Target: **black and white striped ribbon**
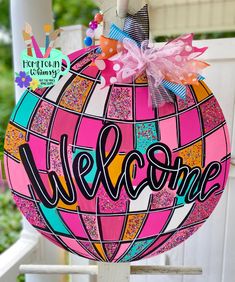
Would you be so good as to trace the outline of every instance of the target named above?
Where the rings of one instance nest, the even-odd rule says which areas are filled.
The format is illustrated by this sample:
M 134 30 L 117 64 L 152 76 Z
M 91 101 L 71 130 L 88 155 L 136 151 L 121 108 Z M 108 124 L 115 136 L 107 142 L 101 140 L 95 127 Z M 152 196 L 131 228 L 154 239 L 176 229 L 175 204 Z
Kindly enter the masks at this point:
M 140 45 L 142 41 L 150 39 L 149 38 L 149 28 L 150 30 L 149 24 L 149 20 L 148 5 L 146 4 L 143 8 L 136 13 L 137 14 L 132 15 L 128 13 L 124 23 L 124 27 L 123 31 L 130 35 L 133 40 L 137 41 Z
M 148 76 L 149 97 L 150 99 L 151 97 L 151 101 L 153 109 L 154 108 L 159 107 L 157 106 L 162 105 L 165 103 L 174 102 L 175 98 L 175 96 L 171 91 L 160 84 L 157 88 L 155 85 L 155 81 L 153 77 L 152 76 Z

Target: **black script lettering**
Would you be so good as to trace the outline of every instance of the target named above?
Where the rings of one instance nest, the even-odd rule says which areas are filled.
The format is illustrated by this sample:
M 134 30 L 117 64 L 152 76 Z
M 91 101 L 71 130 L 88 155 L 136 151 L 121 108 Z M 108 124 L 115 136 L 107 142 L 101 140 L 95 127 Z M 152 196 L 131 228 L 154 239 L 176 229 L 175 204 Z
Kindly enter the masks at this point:
M 200 167 L 191 168 L 183 163 L 183 159 L 180 157 L 176 157 L 175 161 L 173 166 L 171 166 L 171 154 L 170 150 L 167 145 L 159 142 L 150 146 L 147 151 L 147 158 L 149 162 L 147 173 L 147 177 L 149 182 L 150 189 L 154 191 L 158 191 L 162 189 L 166 184 L 168 178 L 170 174 L 168 188 L 172 190 L 177 190 L 176 193 L 179 196 L 185 196 L 185 203 L 190 203 L 197 199 L 200 201 L 204 201 L 216 190 L 220 188 L 219 182 L 215 184 L 205 193 L 206 184 L 217 177 L 221 171 L 221 164 L 217 162 L 213 162 L 208 165 L 202 174 Z M 165 156 L 165 163 L 160 162 L 155 156 L 158 152 L 158 151 L 163 153 Z M 161 176 L 157 180 L 156 175 L 160 170 Z
M 124 159 L 122 166 L 122 172 L 118 180 L 118 188 L 119 190 L 122 186 L 125 187 L 126 191 L 130 198 L 134 200 L 137 199 L 140 194 L 145 187 L 148 186 L 148 182 L 146 178 L 138 184 L 134 189 L 131 179 L 131 175 L 130 171 L 134 161 L 136 161 L 138 165 L 139 168 L 143 168 L 145 164 L 143 156 L 139 151 L 135 150 L 134 150 L 130 152 L 129 152 Z
M 222 167 L 220 163 L 218 162 L 213 162 L 209 164 L 208 165 L 205 169 L 204 173 L 204 177 L 200 180 L 200 184 L 199 185 L 201 188 L 201 192 L 200 192 L 198 200 L 202 202 L 209 198 L 212 193 L 220 188 L 220 186 L 218 183 L 214 184 L 205 194 L 206 186 L 207 182 L 213 180 L 220 174 Z
M 168 187 L 172 189 L 173 190 L 177 190 L 177 195 L 180 196 L 184 196 L 187 194 L 193 195 L 193 197 L 197 197 L 199 195 L 200 191 L 198 188 L 198 183 L 202 175 L 201 176 L 201 171 L 199 167 L 190 168 L 189 166 L 183 164 L 183 160 L 181 157 L 177 157 L 175 160 L 172 170 L 171 176 Z
M 82 152 L 77 154 L 74 160 L 73 165 L 73 173 L 78 186 L 83 194 L 87 199 L 91 199 L 95 197 L 98 188 L 101 182 L 103 185 L 110 198 L 114 200 L 118 199 L 120 192 L 120 186 L 118 190 L 114 187 L 109 176 L 108 167 L 119 151 L 122 139 L 121 132 L 119 127 L 113 124 L 108 124 L 102 128 L 99 134 L 96 151 L 96 159 L 97 169 L 91 189 L 84 177 L 89 173 L 94 163 L 91 154 Z M 108 136 L 112 129 L 114 131 L 115 135 L 113 147 L 110 150 L 109 154 L 106 156 L 105 148 Z M 86 161 L 86 164 L 83 162 Z
M 152 190 L 158 191 L 162 189 L 164 187 L 169 174 L 170 171 L 171 173 L 171 166 L 170 168 L 171 162 L 171 153 L 169 147 L 164 144 L 159 142 L 159 143 L 151 145 L 148 149 L 147 152 L 147 158 L 149 162 L 149 163 L 147 171 L 147 177 L 150 183 L 149 183 Z M 165 155 L 165 164 L 163 164 L 158 160 L 155 157 L 156 151 L 160 151 L 164 153 Z M 156 173 L 159 168 L 162 172 L 161 175 L 158 181 L 156 178 Z
M 48 173 L 48 176 L 51 184 L 52 192 L 52 196 L 48 193 L 42 181 L 38 171 L 30 148 L 28 144 L 24 144 L 19 147 L 19 151 L 22 162 L 32 184 L 34 189 L 41 201 L 46 207 L 51 208 L 55 207 L 60 199 L 66 204 L 71 205 L 76 202 L 76 193 L 74 183 L 73 183 L 69 167 L 67 155 L 67 135 L 61 135 L 61 144 L 60 151 L 62 167 L 66 185 L 67 191 L 66 190 L 61 183 L 57 174 L 53 171 Z
M 77 154 L 74 160 L 73 165 L 73 173 L 78 186 L 85 198 L 90 199 L 94 198 L 97 192 L 98 187 L 102 183 L 105 190 L 109 196 L 112 200 L 116 200 L 119 198 L 122 187 L 125 188 L 127 193 L 131 199 L 136 199 L 147 184 L 147 180 L 142 181 L 136 188 L 133 187 L 130 175 L 131 164 L 136 160 L 138 165 L 140 168 L 144 167 L 144 160 L 142 154 L 138 151 L 132 151 L 128 153 L 125 157 L 123 161 L 121 174 L 119 176 L 115 188 L 112 183 L 109 175 L 108 168 L 117 154 L 120 148 L 122 138 L 121 133 L 119 127 L 113 124 L 109 124 L 102 129 L 99 135 L 96 151 L 96 157 L 97 171 L 91 188 L 85 179 L 85 176 L 89 174 L 94 164 L 92 157 L 88 152 L 81 152 Z M 106 155 L 105 147 L 110 133 L 113 128 L 115 134 L 114 143 L 108 155 Z
M 121 189 L 125 189 L 130 199 L 137 199 L 144 188 L 147 186 L 153 191 L 159 191 L 168 185 L 168 189 L 175 190 L 177 195 L 185 198 L 185 203 L 190 203 L 197 199 L 202 202 L 206 200 L 214 191 L 220 188 L 220 183 L 214 183 L 211 188 L 206 187 L 209 182 L 215 179 L 221 171 L 221 164 L 218 162 L 211 162 L 203 171 L 198 167 L 191 168 L 187 165 L 183 164 L 183 158 L 177 157 L 172 165 L 172 155 L 170 149 L 166 144 L 159 142 L 150 146 L 147 150 L 146 155 L 148 163 L 146 164 L 142 153 L 136 150 L 129 151 L 122 162 L 121 171 L 119 175 L 115 187 L 110 179 L 109 170 L 110 166 L 120 150 L 122 140 L 121 129 L 116 125 L 111 123 L 106 125 L 101 129 L 97 142 L 95 160 L 89 152 L 79 152 L 73 160 L 72 169 L 74 171 L 70 172 L 67 153 L 67 135 L 61 135 L 60 156 L 66 187 L 63 186 L 56 172 L 52 171 L 48 172 L 48 178 L 53 191 L 49 193 L 44 185 L 36 166 L 29 144 L 24 144 L 19 147 L 20 154 L 22 162 L 34 189 L 43 204 L 48 207 L 52 208 L 56 206 L 59 200 L 63 201 L 66 205 L 71 205 L 77 202 L 77 196 L 75 184 L 77 184 L 78 188 L 87 200 L 94 199 L 101 184 L 110 198 L 115 201 L 120 198 Z M 143 168 L 147 164 L 147 173 L 136 187 L 132 186 L 131 171 L 134 163 L 139 170 Z M 94 167 L 95 163 L 97 167 L 92 184 L 86 181 L 86 177 Z M 106 149 L 107 144 L 112 132 L 114 135 L 114 139 L 108 153 Z M 72 176 L 72 172 L 75 179 L 76 183 L 73 182 Z

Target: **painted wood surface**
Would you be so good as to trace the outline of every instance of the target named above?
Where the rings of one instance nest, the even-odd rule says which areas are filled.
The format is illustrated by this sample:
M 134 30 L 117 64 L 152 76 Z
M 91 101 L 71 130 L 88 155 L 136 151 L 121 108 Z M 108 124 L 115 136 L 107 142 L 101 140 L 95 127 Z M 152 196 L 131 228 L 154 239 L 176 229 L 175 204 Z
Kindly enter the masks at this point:
M 204 275 L 195 277 L 185 276 L 165 277 L 167 276 L 157 277 L 147 276 L 146 278 L 140 277 L 132 277 L 130 281 L 137 282 L 158 282 L 156 281 L 166 282 L 234 282 L 235 272 L 235 244 L 234 240 L 235 236 L 235 226 L 234 222 L 235 206 L 235 167 L 233 166 L 230 172 L 230 175 L 226 190 L 214 212 L 202 228 L 184 243 L 172 250 L 166 253 L 168 258 L 168 262 L 172 265 L 187 265 L 202 266 Z M 213 91 L 215 96 L 218 100 L 222 108 L 228 124 L 231 139 L 233 159 L 235 155 L 235 124 L 234 122 L 235 114 L 235 39 L 224 39 L 200 41 L 196 43 L 199 46 L 210 46 L 204 57 L 211 65 L 204 73 L 206 78 L 206 82 Z M 146 264 L 150 265 L 159 263 L 161 256 L 141 261 L 134 264 Z
M 195 282 L 234 282 L 235 270 L 233 266 L 235 262 L 235 245 L 233 239 L 235 236 L 235 226 L 233 223 L 233 215 L 235 212 L 235 196 L 234 187 L 235 181 L 234 166 L 231 172 L 226 191 L 212 216 L 206 223 L 194 236 L 178 247 L 167 253 L 167 261 L 172 265 L 203 266 L 203 275 L 193 278 Z M 232 156 L 235 157 L 235 76 L 235 38 L 228 39 L 206 40 L 194 42 L 198 46 L 209 46 L 208 50 L 203 58 L 212 65 L 204 72 L 208 86 L 212 89 L 222 108 L 227 121 L 231 138 L 232 148 Z M 191 277 L 175 276 L 151 277 L 133 276 L 130 281 L 141 282 L 153 282 L 157 281 L 172 282 L 190 282 Z M 161 265 L 164 259 L 161 256 L 143 261 L 134 264 L 141 265 Z M 87 264 L 86 260 L 73 257 L 73 262 L 78 264 L 82 263 Z M 88 277 L 83 276 L 81 281 L 88 282 Z M 73 276 L 73 282 L 79 281 L 78 277 Z
M 235 275 L 235 243 L 234 245 L 235 231 L 234 216 L 235 210 L 235 171 L 234 167 L 231 171 L 227 189 L 215 212 L 208 221 L 193 237 L 183 244 L 167 253 L 167 256 L 161 256 L 147 260 L 140 261 L 135 265 L 161 265 L 165 260 L 172 265 L 195 265 L 202 266 L 204 273 L 201 277 L 163 276 L 135 276 L 131 277 L 131 281 L 140 282 L 155 282 L 159 281 L 168 282 L 233 282 Z M 211 65 L 205 73 L 208 84 L 221 104 L 229 126 L 230 136 L 232 136 L 233 156 L 235 156 L 235 116 L 234 112 L 235 96 L 235 39 L 223 39 L 219 40 L 202 41 L 197 44 L 201 45 L 209 44 L 209 50 L 205 57 Z M 186 1 L 182 1 L 181 14 L 177 13 L 177 33 L 181 33 L 184 29 L 185 22 L 180 18 L 186 15 L 193 23 L 190 27 L 190 31 L 196 31 L 199 29 L 193 15 L 198 10 L 184 7 Z M 234 17 L 234 1 L 226 1 L 224 8 L 226 15 L 223 20 L 230 26 L 235 22 L 230 20 Z M 131 9 L 131 13 L 137 11 L 145 1 L 139 0 L 131 0 L 134 5 Z M 89 261 L 76 257 L 71 257 L 71 264 L 89 264 Z M 48 263 L 54 264 L 57 259 L 53 259 L 52 249 L 45 245 L 49 252 L 46 252 Z M 21 47 L 20 40 L 16 38 L 14 47 L 15 56 Z M 88 277 L 73 276 L 72 281 L 80 281 L 84 282 L 88 281 Z M 36 277 L 29 276 L 26 282 L 42 281 L 40 276 Z M 21 19 L 17 18 L 20 13 L 16 13 L 13 22 L 21 27 Z M 205 10 L 199 10 L 201 17 L 206 16 L 210 8 L 205 8 Z M 157 2 L 163 5 L 167 2 L 178 2 L 176 1 L 160 1 L 152 0 L 153 3 Z M 114 0 L 105 1 L 115 9 Z M 165 19 L 158 14 L 158 20 L 160 23 Z M 164 28 L 158 24 L 153 24 L 162 30 Z M 39 18 L 35 15 L 35 21 L 38 22 Z M 12 2 L 18 2 L 21 6 L 21 1 L 17 0 Z M 45 263 L 42 255 L 41 259 L 42 263 Z M 44 279 L 44 281 L 52 281 L 52 277 L 48 280 Z M 174 18 L 172 12 L 168 13 Z M 193 9 L 187 14 L 188 9 Z M 158 34 L 154 28 L 154 34 Z M 225 24 L 221 28 L 225 29 Z M 194 2 L 199 5 L 198 1 Z M 152 24 L 154 20 L 151 18 Z M 44 3 L 45 1 L 39 1 Z M 207 5 L 205 1 L 204 5 Z M 32 257 L 32 263 L 34 262 Z

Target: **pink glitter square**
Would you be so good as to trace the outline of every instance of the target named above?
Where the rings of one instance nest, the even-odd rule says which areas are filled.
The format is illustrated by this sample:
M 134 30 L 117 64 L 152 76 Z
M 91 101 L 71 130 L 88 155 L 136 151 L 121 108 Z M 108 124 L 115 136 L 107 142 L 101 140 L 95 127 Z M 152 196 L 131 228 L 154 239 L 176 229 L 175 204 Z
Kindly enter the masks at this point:
M 112 92 L 111 91 L 108 107 L 108 118 L 122 120 L 131 120 L 133 119 L 132 98 L 132 88 L 130 87 L 113 87 Z

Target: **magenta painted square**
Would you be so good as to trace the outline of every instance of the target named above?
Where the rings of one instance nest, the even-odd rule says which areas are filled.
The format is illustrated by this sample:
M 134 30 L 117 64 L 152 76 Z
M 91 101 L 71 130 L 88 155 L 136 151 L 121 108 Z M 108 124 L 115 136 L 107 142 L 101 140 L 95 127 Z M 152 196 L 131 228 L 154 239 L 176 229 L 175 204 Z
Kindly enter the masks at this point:
M 185 145 L 190 143 L 201 137 L 202 133 L 201 130 L 202 126 L 200 123 L 200 121 L 197 109 L 192 109 L 179 115 L 179 124 L 180 128 L 178 130 L 178 134 L 180 134 L 180 137 L 181 145 Z
M 92 118 L 82 117 L 79 125 L 79 129 L 77 138 L 76 143 L 77 147 L 78 146 L 96 149 L 96 141 L 98 137 L 100 131 L 103 125 L 103 122 L 100 120 Z
M 72 144 L 75 136 L 74 128 L 76 128 L 79 118 L 79 116 L 77 115 L 64 110 L 58 109 L 58 110 L 53 121 L 53 122 L 52 126 L 51 124 L 52 132 L 51 138 L 57 141 L 60 141 L 61 138 L 60 129 L 62 125 L 64 132 L 68 137 L 68 143 L 71 144 Z
M 205 148 L 206 150 L 205 155 L 205 159 L 206 165 L 213 161 L 216 157 L 217 160 L 221 160 L 228 152 L 227 151 L 227 147 L 226 145 L 227 143 L 225 131 L 226 130 L 223 125 L 223 127 L 205 137 Z M 220 150 L 214 150 L 214 148 L 209 144 L 215 144 L 213 145 L 217 148 L 220 148 Z
M 155 114 L 154 109 L 148 104 L 150 103 L 149 98 L 149 94 L 148 87 L 141 87 L 137 88 L 136 89 L 135 93 L 136 105 L 136 120 L 151 120 L 155 118 Z
M 41 170 L 45 170 L 47 169 L 46 164 L 47 146 L 47 144 L 46 140 L 43 139 L 33 135 L 34 134 L 30 134 L 29 140 L 29 144 L 31 148 L 32 152 L 35 157 L 35 161 L 37 168 Z
M 174 115 L 175 113 L 175 105 L 172 103 L 166 103 L 168 104 L 164 104 L 164 105 L 157 108 L 158 112 L 158 115 L 160 119 L 164 117 L 171 116 L 169 115 Z
M 61 217 L 66 224 L 69 229 L 75 236 L 80 238 L 87 239 L 88 237 L 83 227 L 80 217 L 78 213 L 74 213 L 70 212 L 60 211 L 59 213 Z M 76 224 L 73 223 L 76 222 Z

